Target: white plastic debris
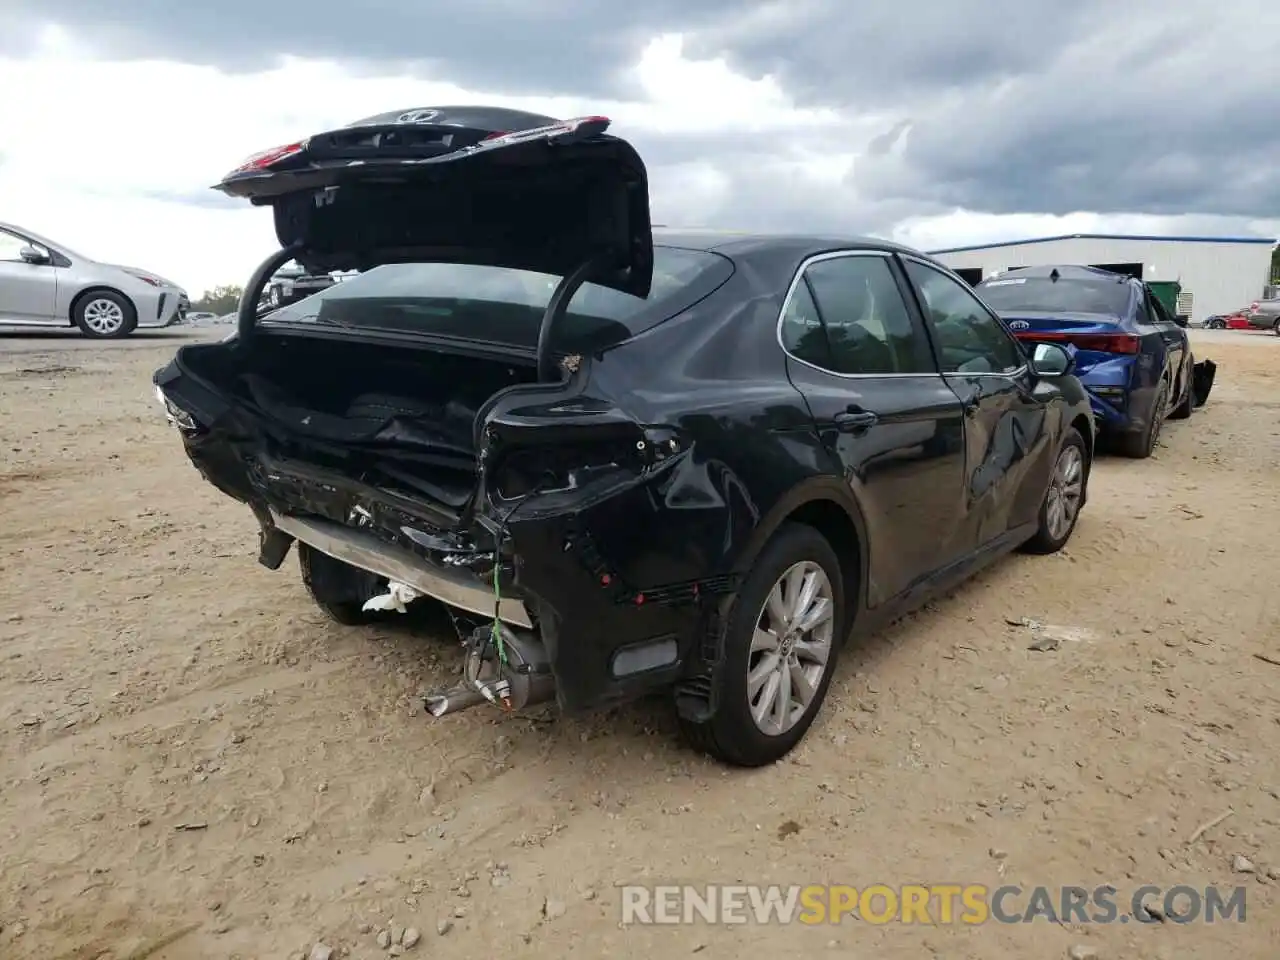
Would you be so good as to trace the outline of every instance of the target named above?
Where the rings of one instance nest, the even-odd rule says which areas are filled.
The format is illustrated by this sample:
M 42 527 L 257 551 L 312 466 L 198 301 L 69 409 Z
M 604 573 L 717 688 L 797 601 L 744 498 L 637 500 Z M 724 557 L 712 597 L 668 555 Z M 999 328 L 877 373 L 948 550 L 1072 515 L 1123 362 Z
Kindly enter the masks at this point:
M 407 605 L 423 595 L 411 586 L 403 583 L 393 581 L 389 583 L 387 593 L 369 599 L 363 604 L 362 611 L 384 611 L 393 610 L 400 613 L 405 613 Z

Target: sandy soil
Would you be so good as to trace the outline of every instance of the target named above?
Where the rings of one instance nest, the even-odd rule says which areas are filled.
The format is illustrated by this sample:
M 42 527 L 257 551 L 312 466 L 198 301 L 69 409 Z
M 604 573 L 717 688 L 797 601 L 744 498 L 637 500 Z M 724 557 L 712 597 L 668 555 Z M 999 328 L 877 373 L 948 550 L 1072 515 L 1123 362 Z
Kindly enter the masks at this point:
M 149 376 L 176 345 L 164 336 L 103 348 L 76 339 L 0 337 L 0 958 L 266 958 L 308 953 L 318 941 L 354 958 L 385 956 L 375 937 L 391 923 L 423 931 L 411 954 L 450 957 L 739 956 L 757 942 L 777 954 L 891 959 L 1064 957 L 1079 944 L 1110 958 L 1258 958 L 1275 955 L 1280 854 L 1280 664 L 1279 619 L 1280 339 L 1196 334 L 1221 367 L 1212 402 L 1188 423 L 1171 423 L 1152 461 L 1099 460 L 1090 503 L 1069 549 L 1057 558 L 1014 557 L 845 657 L 822 717 L 794 758 L 770 770 L 731 773 L 684 749 L 661 702 L 586 720 L 561 720 L 551 710 L 518 720 L 475 711 L 438 722 L 423 716 L 418 695 L 452 680 L 458 657 L 446 626 L 429 622 L 412 629 L 339 628 L 313 610 L 291 560 L 274 574 L 255 564 L 256 528 L 249 513 L 200 481 L 153 401 Z M 620 882 L 1111 884 L 1249 884 L 1246 924 L 882 926 L 619 927 Z M 1056 651 L 1031 652 L 1023 617 L 1081 628 Z M 1233 815 L 1192 843 L 1196 827 L 1230 809 Z M 1232 873 L 1236 855 L 1252 860 L 1254 873 Z

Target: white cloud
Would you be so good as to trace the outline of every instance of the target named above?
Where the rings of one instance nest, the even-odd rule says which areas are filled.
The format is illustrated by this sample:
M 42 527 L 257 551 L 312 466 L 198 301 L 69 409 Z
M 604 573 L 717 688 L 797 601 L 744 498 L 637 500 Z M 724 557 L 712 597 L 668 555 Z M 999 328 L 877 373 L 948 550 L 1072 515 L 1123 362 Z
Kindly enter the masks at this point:
M 209 67 L 162 61 L 108 61 L 95 59 L 92 46 L 51 27 L 28 59 L 0 59 L 0 131 L 0 219 L 26 226 L 95 258 L 151 269 L 186 286 L 194 295 L 219 283 L 241 283 L 276 244 L 268 210 L 200 205 L 218 198 L 208 187 L 244 157 L 261 149 L 396 107 L 453 102 L 491 103 L 561 116 L 603 113 L 615 119 L 615 130 L 644 144 L 665 136 L 714 145 L 718 136 L 740 145 L 733 155 L 687 156 L 650 169 L 655 221 L 688 226 L 733 224 L 759 198 L 742 196 L 741 169 L 754 169 L 769 189 L 838 219 L 840 205 L 875 200 L 857 195 L 857 157 L 871 140 L 903 119 L 798 107 L 773 77 L 750 79 L 735 73 L 721 60 L 687 60 L 679 35 L 654 38 L 631 71 L 637 100 L 607 103 L 566 98 L 514 98 L 404 76 L 355 73 L 333 62 L 285 58 L 270 72 L 227 74 Z M 898 238 L 924 248 L 1029 235 L 1099 229 L 1103 221 L 1094 215 L 997 217 L 960 211 L 944 216 L 906 221 L 896 231 Z M 850 205 L 849 234 L 867 232 Z
M 241 281 L 275 244 L 269 213 L 259 208 L 223 209 L 196 205 L 213 182 L 248 154 L 362 116 L 402 106 L 454 102 L 486 102 L 563 116 L 602 112 L 614 118 L 616 128 L 637 132 L 714 134 L 720 131 L 784 131 L 836 122 L 830 111 L 797 111 L 772 80 L 751 81 L 735 75 L 720 61 L 692 63 L 680 57 L 680 37 L 662 37 L 649 46 L 634 71 L 645 101 L 623 103 L 495 96 L 409 77 L 354 74 L 333 62 L 287 59 L 269 72 L 229 75 L 211 68 L 163 61 L 104 62 L 66 33 L 51 27 L 30 60 L 0 59 L 0 90 L 41 90 L 40 97 L 7 96 L 0 101 L 0 128 L 5 131 L 4 161 L 0 166 L 0 197 L 4 197 L 3 217 L 99 259 L 141 266 L 171 277 L 195 293 L 216 284 Z M 713 163 L 674 166 L 666 183 L 655 183 L 655 193 L 679 199 L 680 208 L 706 218 L 732 200 Z

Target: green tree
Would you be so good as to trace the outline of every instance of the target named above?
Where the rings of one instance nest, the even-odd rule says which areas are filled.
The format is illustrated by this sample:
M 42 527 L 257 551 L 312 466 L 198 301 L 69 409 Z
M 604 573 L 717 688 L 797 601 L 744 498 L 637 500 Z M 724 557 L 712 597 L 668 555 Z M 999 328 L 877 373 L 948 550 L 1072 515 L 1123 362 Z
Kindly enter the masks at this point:
M 211 290 L 206 290 L 200 298 L 192 302 L 190 308 L 191 312 L 208 312 L 220 315 L 235 312 L 242 294 L 242 287 L 231 285 L 215 287 Z

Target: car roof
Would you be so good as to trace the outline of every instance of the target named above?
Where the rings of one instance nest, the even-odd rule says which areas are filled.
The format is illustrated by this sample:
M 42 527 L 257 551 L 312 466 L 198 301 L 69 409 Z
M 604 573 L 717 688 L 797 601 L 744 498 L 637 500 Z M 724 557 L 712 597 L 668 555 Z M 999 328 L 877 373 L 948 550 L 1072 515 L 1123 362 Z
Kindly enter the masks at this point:
M 1141 283 L 1137 279 L 1128 275 L 1095 267 L 1073 264 L 1063 264 L 1055 265 L 1051 264 L 1010 269 L 983 279 L 982 283 L 1004 280 L 1012 278 L 1049 278 L 1053 272 L 1057 271 L 1060 280 L 1109 280 L 1119 283 Z
M 720 230 L 653 227 L 654 245 L 711 251 L 731 257 L 757 253 L 789 253 L 804 257 L 834 250 L 874 250 L 906 254 L 946 267 L 934 258 L 918 250 L 880 238 L 854 235 L 840 237 L 811 234 L 774 234 L 759 232 L 739 232 Z

